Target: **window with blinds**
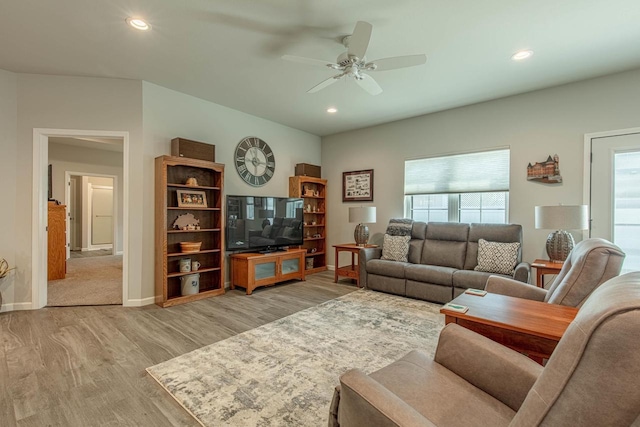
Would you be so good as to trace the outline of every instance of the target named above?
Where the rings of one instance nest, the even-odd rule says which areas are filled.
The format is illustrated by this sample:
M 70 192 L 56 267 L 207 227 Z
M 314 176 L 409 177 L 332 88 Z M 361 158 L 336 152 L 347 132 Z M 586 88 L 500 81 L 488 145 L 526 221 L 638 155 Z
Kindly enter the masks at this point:
M 508 223 L 508 210 L 510 153 L 509 148 L 489 151 L 409 160 L 405 161 L 405 216 L 420 221 L 496 223 Z

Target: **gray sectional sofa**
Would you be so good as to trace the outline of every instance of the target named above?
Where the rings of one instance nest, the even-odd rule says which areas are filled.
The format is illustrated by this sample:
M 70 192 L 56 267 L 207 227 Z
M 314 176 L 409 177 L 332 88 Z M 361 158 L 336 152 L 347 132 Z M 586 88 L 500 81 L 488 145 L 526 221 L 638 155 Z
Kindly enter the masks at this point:
M 477 264 L 478 250 L 478 239 L 484 239 L 491 242 L 522 243 L 522 226 L 514 224 L 478 224 L 423 222 L 413 222 L 407 262 L 381 260 L 382 248 L 364 248 L 360 250 L 360 284 L 369 289 L 441 303 L 449 302 L 469 288 L 484 289 L 489 276 L 496 273 L 473 271 Z M 513 276 L 505 276 L 528 284 L 530 273 L 530 264 L 522 262 L 520 247 Z

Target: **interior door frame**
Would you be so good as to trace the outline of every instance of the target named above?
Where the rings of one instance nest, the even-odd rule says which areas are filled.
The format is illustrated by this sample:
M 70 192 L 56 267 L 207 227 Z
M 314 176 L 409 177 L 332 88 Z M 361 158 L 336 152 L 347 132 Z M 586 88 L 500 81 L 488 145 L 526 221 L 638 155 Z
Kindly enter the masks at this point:
M 105 249 L 111 247 L 112 249 L 112 253 L 115 255 L 117 251 L 116 241 L 117 227 L 117 201 L 116 203 L 117 191 L 115 188 L 117 183 L 117 177 L 111 176 L 113 180 L 113 186 L 111 187 L 103 185 L 94 185 L 89 182 L 88 185 L 88 212 L 89 216 L 88 227 L 88 236 L 89 238 L 87 246 L 89 250 Z M 93 211 L 93 195 L 92 193 L 93 189 L 112 189 L 112 244 L 107 244 L 97 245 L 92 243 L 93 231 L 93 225 L 92 221 Z M 89 175 L 89 177 L 97 176 L 99 175 Z
M 113 179 L 113 232 L 112 243 L 113 247 L 112 252 L 114 255 L 119 254 L 117 248 L 119 247 L 118 232 L 118 214 L 117 216 L 118 208 L 118 178 L 116 175 L 104 174 L 89 172 L 85 172 L 65 171 L 65 202 L 66 206 L 69 206 L 70 194 L 70 187 L 69 185 L 71 176 L 104 177 Z M 70 217 L 69 212 L 67 212 L 66 223 L 67 229 L 69 232 L 67 236 L 68 252 L 70 249 Z M 100 249 L 100 247 L 89 244 L 88 249 Z M 91 230 L 89 227 L 89 234 Z
M 589 133 L 584 135 L 583 189 L 583 204 L 588 205 L 589 229 L 583 232 L 583 238 L 587 238 L 591 236 L 591 157 L 592 147 L 593 143 L 602 138 L 621 136 L 640 133 L 640 127 L 636 127 L 632 128 L 622 129 L 601 132 Z
M 47 233 L 48 213 L 47 209 L 48 189 L 48 153 L 49 137 L 102 138 L 117 138 L 123 141 L 123 250 L 123 306 L 127 304 L 129 296 L 129 213 L 129 178 L 130 151 L 129 132 L 123 131 L 112 131 L 34 128 L 33 132 L 32 219 L 32 278 L 31 289 L 32 293 L 31 308 L 36 309 L 45 307 L 47 303 L 47 250 L 48 244 Z

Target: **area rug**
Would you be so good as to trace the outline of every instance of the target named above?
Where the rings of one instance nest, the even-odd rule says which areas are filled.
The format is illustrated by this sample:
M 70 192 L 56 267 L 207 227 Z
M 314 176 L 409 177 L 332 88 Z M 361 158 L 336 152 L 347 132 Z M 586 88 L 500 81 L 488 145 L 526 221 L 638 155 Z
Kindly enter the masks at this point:
M 340 375 L 351 368 L 357 367 L 368 373 L 383 367 L 414 349 L 421 349 L 433 355 L 439 334 L 444 324 L 444 317 L 439 313 L 440 305 L 369 291 L 360 290 L 175 358 L 146 369 L 149 373 L 189 412 L 204 426 L 326 426 L 329 412 L 329 405 Z
M 111 255 L 107 256 L 80 258 L 72 258 L 67 261 L 67 273 L 65 279 L 49 281 L 47 289 L 47 306 L 105 305 L 122 304 L 122 282 L 123 278 L 122 255 Z

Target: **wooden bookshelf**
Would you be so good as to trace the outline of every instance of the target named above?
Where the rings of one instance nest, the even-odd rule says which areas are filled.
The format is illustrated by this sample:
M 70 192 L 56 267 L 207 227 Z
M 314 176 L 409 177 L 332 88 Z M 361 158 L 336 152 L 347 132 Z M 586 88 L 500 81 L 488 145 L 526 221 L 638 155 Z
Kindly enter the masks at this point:
M 155 245 L 156 261 L 155 282 L 156 304 L 167 307 L 217 295 L 224 294 L 224 220 L 222 216 L 224 165 L 206 161 L 181 157 L 162 156 L 155 159 L 155 201 L 156 205 L 155 230 Z M 207 207 L 178 207 L 177 190 L 191 189 L 206 192 Z M 199 290 L 197 294 L 181 295 L 181 276 L 199 273 Z M 174 228 L 173 224 L 178 216 L 186 213 L 191 213 L 200 221 L 198 230 L 183 230 Z M 198 261 L 201 265 L 197 271 L 189 272 L 181 272 L 179 266 L 182 258 L 189 258 L 193 261 Z M 180 243 L 187 241 L 203 242 L 201 248 L 198 252 L 181 252 Z M 198 181 L 198 186 L 186 186 L 185 181 L 194 176 Z
M 310 268 L 306 268 L 306 274 L 311 274 L 327 270 L 326 257 L 326 228 L 327 220 L 326 210 L 327 180 L 319 178 L 304 176 L 293 176 L 289 178 L 289 196 L 303 198 L 304 200 L 304 220 L 305 224 L 303 229 L 304 241 L 302 248 L 306 249 L 307 253 L 305 257 L 305 268 L 309 262 L 314 265 Z

